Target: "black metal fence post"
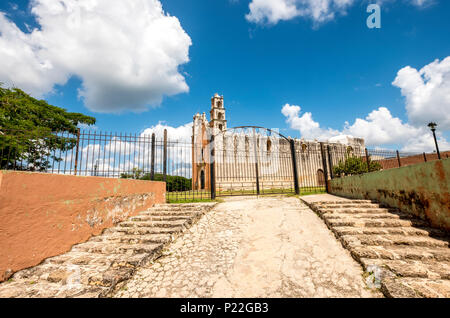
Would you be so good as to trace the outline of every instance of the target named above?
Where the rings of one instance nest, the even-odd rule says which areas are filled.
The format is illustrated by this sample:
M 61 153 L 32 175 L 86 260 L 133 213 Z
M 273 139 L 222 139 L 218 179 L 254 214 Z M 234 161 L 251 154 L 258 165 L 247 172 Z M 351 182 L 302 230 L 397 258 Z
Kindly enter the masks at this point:
M 332 154 L 330 150 L 331 149 L 329 145 L 327 145 L 327 151 L 329 167 L 330 174 L 330 178 L 332 179 L 334 178 L 332 162 L 333 162 L 332 159 Z
M 163 179 L 165 183 L 167 180 L 167 129 L 164 129 L 164 133 L 163 150 Z
M 293 168 L 293 172 L 294 184 L 295 194 L 298 195 L 300 194 L 299 184 L 298 175 L 298 168 L 297 164 L 295 147 L 295 143 L 294 139 L 290 139 L 291 156 L 292 160 Z
M 74 175 L 77 175 L 78 161 L 79 150 L 80 136 L 80 130 L 78 127 L 77 131 L 76 148 L 75 160 L 74 167 Z
M 370 163 L 369 159 L 370 159 L 368 154 L 368 150 L 369 149 L 365 148 L 365 154 L 367 166 L 367 172 L 370 172 Z
M 426 154 L 424 151 L 423 154 L 424 162 L 427 162 Z
M 259 176 L 258 158 L 257 143 L 257 139 L 256 135 L 255 128 L 253 128 L 254 142 L 254 146 L 255 164 L 256 182 L 256 187 L 257 195 L 261 194 L 260 193 Z
M 327 167 L 326 158 L 324 154 L 324 151 L 323 142 L 320 142 L 320 150 L 322 159 L 323 171 L 324 171 L 325 187 L 326 192 L 329 193 L 328 182 L 328 176 Z
M 155 133 L 152 133 L 151 146 L 151 180 L 154 180 L 155 174 Z
M 215 168 L 214 161 L 215 163 L 214 142 L 214 135 L 211 135 L 210 142 L 209 147 L 210 145 L 210 185 L 211 195 L 211 199 L 214 200 L 216 199 L 216 195 L 215 176 Z
M 396 152 L 398 162 L 398 166 L 401 167 L 401 161 L 400 157 L 399 152 L 397 149 Z

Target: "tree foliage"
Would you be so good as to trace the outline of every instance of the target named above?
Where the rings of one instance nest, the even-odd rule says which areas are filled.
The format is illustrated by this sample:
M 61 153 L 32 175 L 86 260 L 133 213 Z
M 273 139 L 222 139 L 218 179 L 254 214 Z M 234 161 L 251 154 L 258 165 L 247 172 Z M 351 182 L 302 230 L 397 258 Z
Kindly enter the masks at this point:
M 62 161 L 56 154 L 59 151 L 63 152 L 72 149 L 76 143 L 77 125 L 81 123 L 89 125 L 95 124 L 95 118 L 78 113 L 71 113 L 62 108 L 51 105 L 45 101 L 36 99 L 17 88 L 7 89 L 0 84 L 0 168 L 5 169 L 13 168 L 18 169 L 44 171 L 49 168 L 51 161 Z
M 192 190 L 192 179 L 179 176 L 166 175 L 166 191 L 170 192 L 187 191 Z M 127 178 L 139 180 L 151 180 L 151 173 L 144 173 L 141 169 L 133 168 L 131 173 L 122 173 L 120 178 Z M 159 173 L 155 173 L 154 177 L 154 181 L 164 181 L 164 175 Z
M 369 160 L 369 169 L 368 169 L 366 161 L 359 157 L 349 156 L 343 163 L 340 159 L 339 164 L 333 167 L 333 172 L 336 177 L 344 176 L 349 175 L 356 175 L 381 170 L 382 166 L 379 162 Z

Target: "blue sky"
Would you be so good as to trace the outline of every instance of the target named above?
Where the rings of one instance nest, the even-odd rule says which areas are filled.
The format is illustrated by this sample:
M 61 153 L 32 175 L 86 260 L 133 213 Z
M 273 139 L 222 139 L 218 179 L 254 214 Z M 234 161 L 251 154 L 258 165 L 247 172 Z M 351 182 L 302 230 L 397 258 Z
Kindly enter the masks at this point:
M 139 34 L 141 13 L 132 11 L 120 22 L 119 29 L 126 29 L 138 52 L 141 45 L 149 47 L 135 64 L 149 74 L 141 86 L 116 74 L 117 61 L 128 58 L 126 48 L 122 50 L 120 36 L 115 37 L 118 28 L 105 29 L 107 41 L 114 42 L 114 50 L 92 39 L 91 47 L 97 44 L 102 48 L 91 52 L 90 57 L 97 55 L 99 60 L 89 64 L 82 62 L 62 61 L 54 38 L 61 35 L 65 41 L 73 35 L 72 30 L 65 35 L 54 31 L 46 31 L 47 26 L 70 20 L 69 14 L 52 12 L 48 0 L 41 0 L 31 6 L 29 1 L 0 2 L 0 10 L 6 18 L 0 24 L 0 45 L 23 51 L 25 47 L 38 51 L 40 46 L 47 46 L 47 52 L 37 52 L 31 57 L 0 59 L 0 68 L 9 69 L 9 73 L 0 71 L 0 81 L 30 88 L 32 94 L 46 99 L 49 103 L 96 117 L 98 130 L 139 133 L 162 122 L 167 126 L 178 127 L 190 122 L 196 112 L 209 112 L 211 95 L 217 92 L 224 96 L 229 126 L 256 125 L 279 129 L 282 133 L 295 137 L 326 139 L 339 134 L 350 134 L 365 137 L 371 147 L 397 147 L 409 151 L 433 150 L 423 123 L 429 120 L 438 121 L 443 147 L 448 147 L 450 123 L 450 60 L 445 60 L 450 54 L 450 2 L 443 0 L 423 1 L 389 0 L 381 1 L 381 29 L 368 29 L 366 6 L 377 1 L 348 1 L 348 5 L 337 7 L 332 0 L 322 0 L 330 5 L 322 16 L 315 16 L 311 7 L 293 3 L 293 11 L 284 14 L 281 20 L 273 19 L 286 0 L 272 0 L 274 6 L 262 7 L 265 2 L 256 0 L 175 0 L 161 1 L 163 10 L 179 22 L 179 27 L 153 26 L 146 37 Z M 40 62 L 49 60 L 57 71 L 35 71 L 47 80 L 46 85 L 10 75 L 20 65 L 36 63 L 35 55 Z M 427 74 L 439 82 L 428 90 L 434 96 L 417 101 L 421 94 L 418 87 L 410 84 L 422 68 L 436 61 Z M 183 79 L 174 84 L 172 80 L 157 78 L 166 60 L 154 66 L 162 49 L 168 56 L 175 55 L 175 67 L 166 72 L 172 75 L 174 68 Z M 15 24 L 26 37 L 34 27 L 41 32 L 40 36 L 54 39 L 29 38 L 18 44 L 13 40 L 20 37 L 8 27 Z M 135 95 L 137 105 L 107 107 L 112 100 Z M 63 55 L 85 48 L 76 46 L 83 40 L 66 44 L 72 48 Z M 104 78 L 95 75 L 96 62 L 102 70 Z M 398 79 L 398 85 L 392 85 L 402 68 L 409 67 Z M 266 16 L 256 22 L 257 12 L 267 12 Z M 79 90 L 84 88 L 88 97 L 79 98 Z M 110 51 L 112 56 L 118 51 L 122 53 L 108 62 Z M 39 6 L 38 10 L 31 14 L 31 7 Z M 79 73 L 75 67 L 88 69 Z M 392 123 L 384 119 L 392 116 Z M 130 59 L 137 56 L 130 52 Z M 107 79 L 110 67 L 111 79 Z

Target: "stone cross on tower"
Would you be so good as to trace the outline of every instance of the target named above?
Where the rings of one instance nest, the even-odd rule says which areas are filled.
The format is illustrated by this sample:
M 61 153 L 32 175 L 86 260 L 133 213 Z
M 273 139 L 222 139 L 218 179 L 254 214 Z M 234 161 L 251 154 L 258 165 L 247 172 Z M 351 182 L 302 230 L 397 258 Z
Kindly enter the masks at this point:
M 227 128 L 227 122 L 225 118 L 225 110 L 223 100 L 223 96 L 219 96 L 217 93 L 212 97 L 211 101 L 210 120 L 210 127 L 213 128 L 216 132 L 216 129 L 221 131 L 225 131 Z

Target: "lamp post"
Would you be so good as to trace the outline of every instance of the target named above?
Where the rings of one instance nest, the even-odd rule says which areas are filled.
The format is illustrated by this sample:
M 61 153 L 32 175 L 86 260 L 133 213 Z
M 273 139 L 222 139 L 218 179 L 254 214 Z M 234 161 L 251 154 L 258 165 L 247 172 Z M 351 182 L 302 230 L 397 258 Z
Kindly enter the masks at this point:
M 437 124 L 433 122 L 430 122 L 428 125 L 428 126 L 431 130 L 433 134 L 434 139 L 436 147 L 437 155 L 438 155 L 438 159 L 441 159 L 440 153 L 436 137 L 436 135 L 435 133 Z

